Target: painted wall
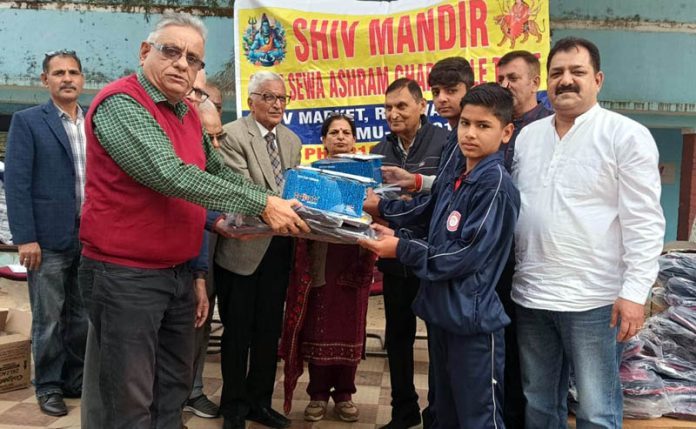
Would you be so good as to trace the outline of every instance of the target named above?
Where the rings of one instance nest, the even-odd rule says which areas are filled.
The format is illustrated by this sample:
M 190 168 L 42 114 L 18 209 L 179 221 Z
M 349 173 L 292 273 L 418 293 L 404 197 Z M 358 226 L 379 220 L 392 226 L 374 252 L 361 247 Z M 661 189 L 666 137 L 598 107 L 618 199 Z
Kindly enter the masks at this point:
M 661 203 L 666 221 L 667 225 L 665 235 L 665 242 L 676 240 L 677 234 L 677 227 L 679 200 L 679 193 L 681 172 L 682 150 L 681 152 L 682 140 L 681 130 L 677 129 L 658 129 L 652 128 L 650 130 L 657 144 L 658 149 L 660 153 L 660 161 L 661 167 L 664 167 L 663 172 Z
M 696 9 L 691 0 L 606 0 L 601 2 L 582 0 L 550 0 L 550 9 L 553 40 L 572 35 L 588 38 L 597 44 L 600 49 L 606 80 L 600 98 L 608 108 L 630 114 L 648 126 L 661 127 L 696 128 L 696 87 L 688 70 L 696 69 L 696 39 L 692 23 L 696 20 Z
M 691 0 L 608 0 L 598 1 L 576 0 L 550 0 L 550 13 L 553 21 L 567 19 L 601 21 L 615 21 L 624 20 L 627 26 L 643 21 L 658 22 L 662 21 L 666 24 L 673 25 L 683 23 L 691 23 L 696 21 L 696 11 Z
M 8 8 L 0 2 L 0 46 L 4 47 L 0 58 L 0 113 L 12 113 L 18 105 L 42 104 L 47 98 L 45 91 L 36 89 L 41 87 L 39 79 L 44 53 L 55 50 L 66 49 L 75 50 L 82 60 L 86 81 L 86 91 L 80 103 L 87 104 L 99 88 L 117 78 L 133 72 L 138 66 L 138 56 L 139 46 L 162 15 L 156 14 L 130 13 L 101 10 L 44 9 L 40 10 Z M 209 32 L 206 48 L 206 69 L 208 76 L 231 88 L 234 84 L 231 72 L 233 68 L 233 27 L 231 17 L 201 16 Z M 229 98 L 228 111 L 233 109 L 231 96 Z

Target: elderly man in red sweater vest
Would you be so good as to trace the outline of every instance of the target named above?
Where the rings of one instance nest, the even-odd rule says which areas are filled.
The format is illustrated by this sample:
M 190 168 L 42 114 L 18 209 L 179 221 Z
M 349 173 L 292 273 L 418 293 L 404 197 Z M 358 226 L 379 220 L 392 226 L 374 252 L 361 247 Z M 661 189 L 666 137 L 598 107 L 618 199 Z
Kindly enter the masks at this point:
M 194 351 L 194 322 L 206 318 L 205 306 L 196 304 L 191 271 L 186 262 L 196 256 L 200 247 L 207 209 L 261 216 L 276 232 L 295 233 L 309 228 L 292 210 L 299 202 L 282 200 L 225 167 L 202 130 L 198 115 L 185 98 L 199 70 L 203 69 L 206 31 L 200 20 L 184 14 L 166 14 L 140 48 L 140 67 L 137 73 L 109 84 L 95 97 L 87 117 L 87 163 L 86 196 L 80 236 L 84 246 L 79 276 L 91 323 L 89 336 L 83 402 L 83 427 L 106 428 L 177 428 L 181 426 L 181 408 L 191 388 Z

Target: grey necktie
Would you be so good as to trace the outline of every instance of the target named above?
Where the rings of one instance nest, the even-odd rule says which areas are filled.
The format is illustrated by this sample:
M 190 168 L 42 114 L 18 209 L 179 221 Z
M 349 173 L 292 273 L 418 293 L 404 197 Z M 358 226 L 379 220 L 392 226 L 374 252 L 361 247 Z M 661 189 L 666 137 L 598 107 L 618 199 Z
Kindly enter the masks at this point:
M 284 180 L 282 172 L 281 160 L 280 157 L 277 144 L 275 144 L 275 136 L 271 131 L 264 137 L 267 143 L 267 149 L 273 170 L 274 175 L 276 183 L 281 188 Z

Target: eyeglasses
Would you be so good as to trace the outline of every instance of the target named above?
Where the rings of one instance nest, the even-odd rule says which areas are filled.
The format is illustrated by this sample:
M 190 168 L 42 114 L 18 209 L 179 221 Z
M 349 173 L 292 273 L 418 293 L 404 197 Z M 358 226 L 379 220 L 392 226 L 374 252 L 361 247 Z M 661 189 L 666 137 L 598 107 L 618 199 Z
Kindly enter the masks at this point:
M 325 118 L 326 119 L 332 118 L 336 118 L 336 117 L 348 120 L 350 122 L 354 121 L 354 117 L 350 114 L 337 111 L 333 111 L 333 112 L 328 113 Z
M 183 50 L 175 46 L 161 44 L 157 43 L 150 42 L 148 43 L 157 50 L 166 58 L 174 62 L 179 60 L 183 55 Z M 189 66 L 195 71 L 199 71 L 205 67 L 205 63 L 199 58 L 195 55 L 191 54 L 187 54 L 185 58 Z
M 208 133 L 207 133 L 211 141 L 212 140 L 216 139 L 219 140 L 223 140 L 226 138 L 227 134 L 225 131 L 221 131 L 221 132 L 216 134 Z
M 193 97 L 197 101 L 201 103 L 205 102 L 209 97 L 209 96 L 210 95 L 200 88 L 192 87 L 192 88 L 187 95 L 189 97 Z
M 73 50 L 61 49 L 63 50 L 50 51 L 45 53 L 45 57 L 50 58 L 61 55 L 74 56 L 76 56 L 76 52 Z
M 286 96 L 279 96 L 272 93 L 264 93 L 252 92 L 251 95 L 256 95 L 261 96 L 264 101 L 269 104 L 274 104 L 278 99 L 282 105 L 286 105 L 290 103 L 290 96 L 284 95 Z

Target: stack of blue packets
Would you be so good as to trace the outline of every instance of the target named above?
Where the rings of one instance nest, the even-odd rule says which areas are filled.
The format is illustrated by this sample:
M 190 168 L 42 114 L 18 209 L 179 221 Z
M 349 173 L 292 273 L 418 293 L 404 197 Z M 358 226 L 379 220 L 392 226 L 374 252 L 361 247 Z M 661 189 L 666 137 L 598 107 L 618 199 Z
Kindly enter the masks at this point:
M 312 167 L 299 166 L 286 172 L 283 199 L 297 199 L 304 205 L 308 207 L 354 218 L 361 218 L 363 201 L 368 187 L 373 187 L 376 183 L 370 178 L 329 170 L 323 170 Z
M 326 170 L 303 166 L 299 166 L 286 171 L 284 187 L 282 195 L 284 199 L 296 199 L 304 205 L 296 209 L 299 216 L 304 219 L 311 228 L 311 232 L 307 234 L 299 234 L 298 237 L 327 242 L 351 244 L 362 238 L 375 238 L 375 233 L 369 226 L 373 220 L 369 214 L 363 213 L 362 206 L 368 188 L 377 184 L 371 175 L 367 177 L 345 173 L 334 169 Z M 223 229 L 232 237 L 253 234 L 273 234 L 269 227 L 259 218 L 229 213 Z M 357 164 L 364 166 L 370 165 L 361 161 Z
M 324 170 L 335 171 L 363 177 L 370 178 L 379 186 L 382 182 L 382 177 L 381 168 L 383 155 L 371 154 L 341 154 L 336 158 L 332 158 L 319 160 L 312 163 L 312 167 Z

